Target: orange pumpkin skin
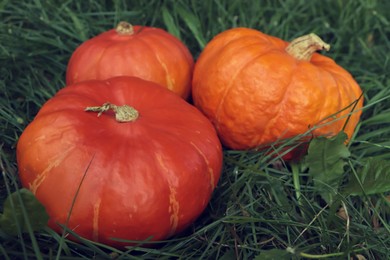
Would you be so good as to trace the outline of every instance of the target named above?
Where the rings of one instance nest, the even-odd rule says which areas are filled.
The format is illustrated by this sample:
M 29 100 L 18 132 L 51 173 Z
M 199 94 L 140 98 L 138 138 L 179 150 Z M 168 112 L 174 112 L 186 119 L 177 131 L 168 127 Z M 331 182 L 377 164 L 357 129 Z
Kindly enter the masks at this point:
M 49 226 L 60 233 L 59 224 L 65 225 L 82 237 L 117 247 L 132 244 L 115 241 L 110 238 L 133 240 L 161 240 L 178 233 L 190 225 L 204 210 L 219 179 L 222 165 L 222 148 L 214 128 L 206 117 L 194 107 L 176 95 L 157 84 L 133 77 L 118 77 L 103 81 L 87 81 L 68 86 L 59 91 L 55 96 L 45 103 L 35 118 L 23 132 L 17 145 L 17 157 L 20 179 L 23 185 L 31 190 L 45 207 L 50 217 Z M 98 106 L 108 101 L 120 105 L 127 104 L 133 106 L 140 114 L 134 122 L 118 123 L 111 111 L 103 112 L 99 118 L 96 112 L 84 112 L 85 107 Z
M 152 81 L 164 86 L 185 99 L 188 97 L 191 91 L 191 81 L 194 62 L 191 54 L 187 47 L 177 38 L 165 31 L 159 28 L 140 26 L 132 26 L 122 21 L 116 29 L 112 29 L 103 33 L 84 42 L 75 50 L 70 59 L 67 67 L 66 80 L 67 85 L 86 80 L 97 79 L 101 80 L 110 78 L 116 76 L 136 76 L 146 80 Z
M 350 74 L 331 59 L 315 52 L 309 60 L 300 60 L 287 53 L 286 48 L 289 43 L 256 30 L 247 28 L 234 28 L 221 33 L 209 42 L 196 62 L 194 70 L 192 91 L 194 103 L 212 122 L 216 128 L 223 144 L 232 149 L 249 149 L 268 145 L 282 139 L 290 138 L 304 133 L 311 129 L 314 136 L 322 136 L 333 135 L 344 129 L 350 138 L 360 118 L 363 101 L 361 97 L 362 91 Z M 349 118 L 347 116 L 354 111 Z

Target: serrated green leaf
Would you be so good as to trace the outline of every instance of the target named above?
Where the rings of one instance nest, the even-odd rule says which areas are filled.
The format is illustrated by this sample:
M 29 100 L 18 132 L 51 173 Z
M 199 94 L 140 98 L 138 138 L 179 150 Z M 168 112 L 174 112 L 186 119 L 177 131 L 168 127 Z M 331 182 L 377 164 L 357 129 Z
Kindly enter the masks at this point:
M 331 202 L 333 197 L 332 189 L 338 188 L 340 184 L 344 171 L 345 161 L 351 154 L 345 144 L 347 136 L 344 132 L 340 132 L 339 134 L 331 138 L 321 137 L 317 137 L 310 142 L 307 155 L 305 158 L 305 162 L 309 172 L 309 174 L 313 181 L 315 187 L 319 190 L 321 195 L 327 202 Z
M 10 235 L 18 235 L 20 231 L 23 233 L 29 231 L 29 227 L 33 231 L 39 230 L 46 226 L 48 221 L 49 217 L 44 207 L 29 190 L 23 188 L 19 190 L 14 192 L 7 197 L 4 203 L 3 212 L 0 216 L 0 227 L 2 231 Z
M 361 195 L 365 194 L 368 195 L 382 193 L 390 191 L 390 161 L 380 159 L 378 158 L 372 157 L 367 159 L 363 167 L 358 170 L 355 175 L 351 175 L 350 179 L 344 188 L 342 193 L 348 195 Z

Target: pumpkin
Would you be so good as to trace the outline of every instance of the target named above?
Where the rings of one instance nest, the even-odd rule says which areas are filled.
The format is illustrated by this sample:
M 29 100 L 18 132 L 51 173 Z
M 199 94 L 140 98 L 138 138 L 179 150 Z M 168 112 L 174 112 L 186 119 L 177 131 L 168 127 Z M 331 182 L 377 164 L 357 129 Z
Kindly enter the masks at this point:
M 68 64 L 66 75 L 66 81 L 67 85 L 86 80 L 95 79 L 103 80 L 116 76 L 136 76 L 146 80 L 152 81 L 164 86 L 185 99 L 189 96 L 190 92 L 193 67 L 194 63 L 193 58 L 188 48 L 178 39 L 163 29 L 137 25 L 133 26 L 126 22 L 120 22 L 116 28 L 109 30 L 82 43 L 72 54 Z
M 123 76 L 104 80 L 86 81 L 65 87 L 43 105 L 33 121 L 29 124 L 20 137 L 17 146 L 17 159 L 20 179 L 23 186 L 31 190 L 46 209 L 50 217 L 48 226 L 61 233 L 61 225 L 65 225 L 80 236 L 98 242 L 117 247 L 132 244 L 118 241 L 112 238 L 140 241 L 148 239 L 155 240 L 165 239 L 185 229 L 197 218 L 206 207 L 219 179 L 222 165 L 222 148 L 214 128 L 207 118 L 197 109 L 170 91 L 152 82 L 133 77 Z
M 223 32 L 214 37 L 206 46 L 199 56 L 194 69 L 192 92 L 194 103 L 211 121 L 215 127 L 223 144 L 232 149 L 251 149 L 270 146 L 277 142 L 302 135 L 309 131 L 311 136 L 332 136 L 344 130 L 350 139 L 360 118 L 363 101 L 361 89 L 350 73 L 337 64 L 330 58 L 315 52 L 323 49 L 328 50 L 329 46 L 313 33 L 300 37 L 290 43 L 251 28 L 234 28 Z

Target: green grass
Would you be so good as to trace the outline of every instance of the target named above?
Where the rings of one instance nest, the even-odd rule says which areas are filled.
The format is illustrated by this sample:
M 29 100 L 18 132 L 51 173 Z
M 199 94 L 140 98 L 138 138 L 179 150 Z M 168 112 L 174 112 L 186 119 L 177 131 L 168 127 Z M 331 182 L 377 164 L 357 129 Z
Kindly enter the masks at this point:
M 20 135 L 42 105 L 64 85 L 67 62 L 75 48 L 86 39 L 112 28 L 122 19 L 132 23 L 164 28 L 180 38 L 190 49 L 195 58 L 212 37 L 226 29 L 239 26 L 251 27 L 287 40 L 313 31 L 333 46 L 327 55 L 352 73 L 364 91 L 365 108 L 356 134 L 348 147 L 351 154 L 345 161 L 342 177 L 345 181 L 358 173 L 360 168 L 367 164 L 368 158 L 374 157 L 381 163 L 388 163 L 390 159 L 390 19 L 388 13 L 390 2 L 382 0 L 294 0 L 276 1 L 272 0 L 250 1 L 246 0 L 164 1 L 157 0 L 141 1 L 112 1 L 94 0 L 78 1 L 28 0 L 18 1 L 2 0 L 0 4 L 0 63 L 0 167 L 2 174 L 0 181 L 0 211 L 7 195 L 18 188 L 15 146 Z M 276 158 L 267 157 L 265 153 L 225 150 L 223 174 L 207 210 L 186 232 L 152 248 L 135 247 L 122 251 L 86 241 L 80 245 L 71 242 L 47 228 L 38 232 L 28 232 L 14 236 L 7 235 L 0 230 L 0 258 L 9 259 L 154 259 L 158 258 L 207 259 L 265 259 L 273 254 L 280 259 L 305 258 L 348 259 L 360 254 L 369 259 L 390 259 L 390 207 L 389 192 L 353 196 L 336 191 L 332 202 L 328 203 L 319 197 L 319 192 L 310 180 L 306 166 L 284 164 Z M 342 205 L 350 219 L 345 221 L 336 215 Z M 390 170 L 377 167 L 371 169 L 372 174 Z M 300 201 L 296 200 L 299 187 Z

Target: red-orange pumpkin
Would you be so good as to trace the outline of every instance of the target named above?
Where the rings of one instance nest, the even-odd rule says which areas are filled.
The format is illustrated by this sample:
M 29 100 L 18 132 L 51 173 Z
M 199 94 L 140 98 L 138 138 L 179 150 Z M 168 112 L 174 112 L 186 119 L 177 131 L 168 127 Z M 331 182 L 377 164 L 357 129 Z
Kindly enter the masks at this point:
M 222 32 L 210 41 L 200 55 L 195 65 L 192 90 L 194 103 L 212 122 L 216 128 L 222 142 L 228 147 L 235 149 L 248 149 L 271 144 L 278 140 L 289 138 L 302 134 L 311 129 L 314 136 L 334 135 L 343 129 L 350 138 L 360 118 L 363 101 L 361 97 L 362 91 L 350 74 L 331 59 L 314 52 L 321 49 L 329 49 L 329 45 L 325 43 L 317 36 L 313 34 L 301 37 L 289 43 L 256 30 L 247 28 L 235 28 Z
M 154 240 L 164 239 L 181 231 L 190 225 L 204 210 L 219 179 L 222 165 L 222 148 L 214 128 L 207 118 L 193 106 L 187 103 L 181 98 L 157 84 L 134 77 L 122 76 L 103 81 L 86 81 L 68 86 L 59 91 L 55 96 L 45 103 L 35 118 L 23 132 L 17 145 L 17 159 L 20 177 L 23 186 L 29 188 L 45 207 L 50 217 L 49 226 L 60 233 L 60 224 L 64 225 L 83 237 L 110 245 L 120 247 L 127 244 L 110 239 L 144 240 L 150 237 Z
M 103 80 L 116 76 L 135 76 L 155 82 L 169 89 L 180 96 L 186 99 L 190 94 L 193 65 L 193 58 L 187 47 L 178 39 L 164 30 L 159 28 L 143 26 L 133 26 L 125 22 L 120 22 L 116 29 L 112 29 L 101 34 L 86 41 L 79 46 L 72 55 L 68 64 L 66 76 L 66 81 L 67 85 L 86 80 L 95 79 Z

